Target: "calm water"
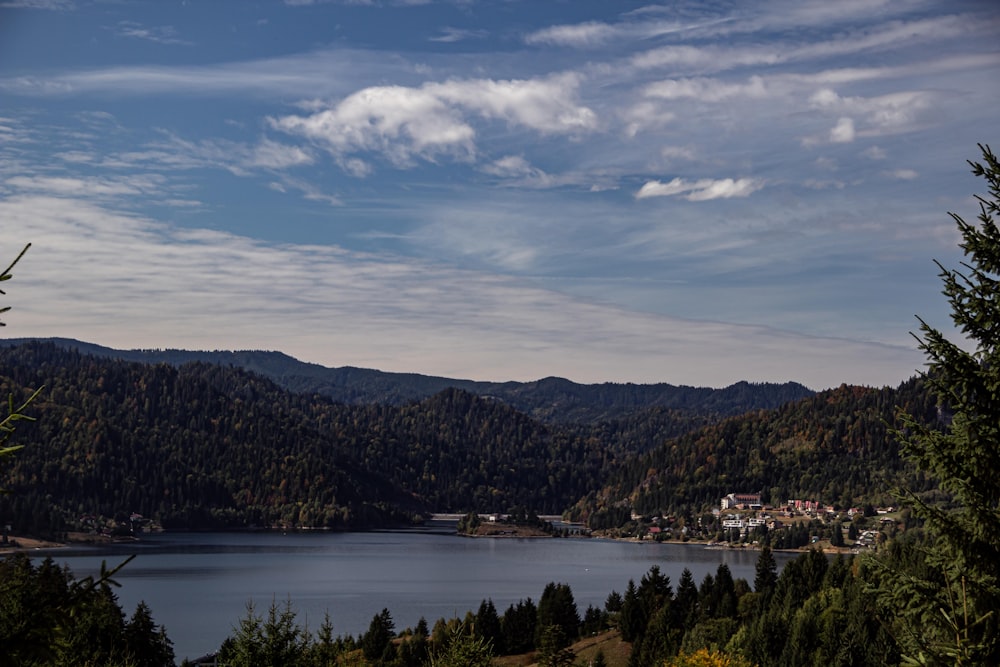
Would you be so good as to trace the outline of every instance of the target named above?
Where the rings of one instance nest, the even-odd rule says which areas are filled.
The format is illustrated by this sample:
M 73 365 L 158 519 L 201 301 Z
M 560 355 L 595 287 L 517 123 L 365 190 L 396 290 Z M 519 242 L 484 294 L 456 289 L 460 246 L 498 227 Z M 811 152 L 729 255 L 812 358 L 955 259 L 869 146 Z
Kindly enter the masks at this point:
M 462 617 L 490 596 L 501 615 L 509 605 L 529 596 L 537 602 L 547 582 L 569 583 L 582 616 L 588 604 L 601 607 L 612 589 L 623 593 L 630 578 L 637 581 L 656 563 L 675 587 L 685 566 L 691 570 L 697 583 L 725 561 L 735 576 L 753 580 L 757 553 L 709 550 L 697 545 L 630 543 L 590 539 L 472 539 L 420 531 L 395 532 L 282 534 L 274 533 L 166 534 L 146 537 L 141 543 L 109 548 L 62 550 L 51 553 L 58 563 L 67 563 L 77 577 L 98 573 L 102 559 L 116 565 L 125 554 L 140 554 L 117 576 L 119 601 L 129 617 L 140 600 L 145 600 L 174 643 L 178 662 L 214 651 L 246 611 L 247 600 L 253 600 L 260 614 L 275 600 L 282 604 L 290 598 L 299 620 L 315 631 L 329 610 L 336 634 L 363 634 L 374 615 L 387 606 L 398 630 L 415 625 L 422 615 L 431 625 L 438 618 Z M 779 567 L 789 559 L 777 553 Z

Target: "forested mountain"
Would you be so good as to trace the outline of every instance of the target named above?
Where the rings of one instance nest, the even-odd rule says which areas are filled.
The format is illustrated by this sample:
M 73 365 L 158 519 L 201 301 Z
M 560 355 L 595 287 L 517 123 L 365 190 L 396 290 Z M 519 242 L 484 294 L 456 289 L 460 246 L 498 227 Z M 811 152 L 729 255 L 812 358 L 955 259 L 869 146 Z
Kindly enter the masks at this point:
M 59 529 L 64 521 L 90 515 L 125 517 L 134 512 L 176 527 L 224 527 L 259 525 L 362 527 L 403 519 L 403 513 L 434 511 L 505 511 L 519 504 L 539 512 L 559 512 L 596 485 L 618 450 L 616 443 L 538 422 L 501 402 L 450 389 L 428 399 L 400 407 L 386 405 L 346 406 L 321 396 L 290 393 L 261 377 L 236 368 L 197 363 L 178 366 L 141 364 L 93 357 L 46 342 L 0 349 L 0 390 L 19 397 L 44 384 L 42 398 L 31 407 L 39 420 L 18 430 L 18 442 L 25 445 L 5 472 L 5 484 L 13 493 L 0 499 L 0 513 L 20 530 Z
M 134 512 L 171 526 L 194 528 L 264 525 L 362 527 L 404 520 L 420 512 L 508 511 L 518 505 L 539 513 L 561 513 L 582 498 L 574 513 L 583 518 L 634 508 L 645 513 L 701 511 L 731 491 L 761 491 L 777 500 L 802 495 L 844 505 L 879 499 L 886 488 L 879 475 L 901 471 L 896 446 L 885 430 L 897 404 L 932 420 L 935 408 L 915 380 L 897 390 L 842 387 L 782 407 L 719 421 L 715 415 L 660 408 L 637 411 L 623 418 L 588 424 L 550 424 L 520 412 L 504 401 L 451 388 L 410 405 L 344 405 L 325 396 L 290 393 L 267 379 L 235 367 L 193 362 L 179 366 L 128 362 L 92 356 L 51 343 L 35 342 L 0 349 L 0 390 L 19 397 L 44 384 L 42 399 L 31 407 L 40 419 L 18 431 L 18 440 L 26 445 L 6 472 L 5 485 L 15 493 L 0 498 L 0 515 L 21 530 L 57 530 L 85 515 L 125 517 Z
M 732 416 L 758 409 L 768 409 L 811 395 L 812 391 L 797 383 L 774 384 L 741 382 L 723 389 L 676 386 L 664 383 L 648 385 L 610 383 L 583 385 L 560 378 L 547 378 L 532 382 L 484 382 L 347 367 L 333 368 L 302 362 L 280 352 L 253 351 L 119 350 L 69 339 L 45 339 L 59 347 L 78 350 L 94 356 L 146 363 L 164 363 L 176 366 L 194 361 L 242 368 L 269 378 L 282 387 L 298 393 L 321 394 L 341 403 L 402 405 L 429 397 L 446 389 L 455 388 L 500 400 L 533 417 L 552 422 L 591 422 L 622 417 L 651 408 L 687 411 L 697 415 Z M 20 345 L 33 339 L 0 339 L 0 346 Z
M 891 432 L 899 407 L 928 425 L 942 420 L 936 402 L 921 379 L 912 379 L 895 389 L 842 386 L 770 411 L 760 411 L 724 420 L 667 441 L 644 454 L 638 455 L 619 468 L 603 489 L 592 493 L 574 508 L 575 516 L 592 519 L 599 515 L 620 517 L 629 508 L 647 515 L 701 511 L 729 493 L 761 493 L 764 502 L 780 503 L 793 498 L 811 499 L 845 508 L 864 502 L 891 502 L 890 485 L 905 474 L 909 488 L 926 491 L 899 454 L 899 445 Z

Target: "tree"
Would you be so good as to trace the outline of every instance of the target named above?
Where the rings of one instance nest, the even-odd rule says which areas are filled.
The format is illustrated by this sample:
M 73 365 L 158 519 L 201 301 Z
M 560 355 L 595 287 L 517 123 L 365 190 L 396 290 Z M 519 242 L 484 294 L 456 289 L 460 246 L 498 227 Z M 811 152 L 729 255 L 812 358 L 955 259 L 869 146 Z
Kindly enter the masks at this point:
M 540 667 L 572 667 L 576 657 L 575 653 L 569 646 L 570 642 L 566 636 L 562 627 L 558 623 L 544 626 L 542 631 L 539 646 L 538 663 Z
M 450 633 L 444 647 L 433 654 L 430 660 L 430 667 L 488 667 L 492 666 L 493 651 L 491 642 L 481 637 L 477 637 L 467 628 L 462 625 L 457 625 Z
M 124 632 L 129 657 L 139 665 L 150 667 L 160 667 L 173 666 L 175 658 L 171 642 L 167 637 L 164 629 L 157 626 L 153 620 L 151 610 L 145 602 L 141 601 L 137 606 L 130 620 L 126 622 Z
M 754 591 L 761 595 L 763 602 L 766 603 L 770 598 L 778 579 L 776 562 L 770 548 L 766 546 L 761 549 L 756 563 L 754 585 Z
M 308 652 L 308 638 L 295 621 L 296 615 L 289 600 L 281 609 L 273 599 L 266 617 L 261 617 L 256 613 L 254 604 L 251 599 L 246 605 L 247 613 L 239 622 L 234 634 L 225 641 L 219 651 L 220 662 L 235 667 L 274 667 L 301 664 Z
M 899 494 L 924 521 L 931 539 L 918 547 L 924 551 L 923 571 L 882 560 L 879 599 L 886 610 L 894 611 L 893 631 L 907 661 L 914 664 L 1000 664 L 1000 485 L 996 484 L 1000 474 L 1000 231 L 994 218 L 1000 211 L 1000 162 L 987 146 L 980 145 L 984 162 L 969 162 L 974 175 L 985 178 L 989 195 L 976 197 L 980 202 L 979 224 L 968 223 L 957 214 L 950 213 L 962 236 L 960 246 L 967 258 L 956 271 L 937 263 L 954 324 L 964 339 L 961 346 L 920 318 L 918 343 L 928 360 L 925 380 L 938 397 L 943 424 L 928 426 L 909 415 L 901 414 L 898 434 L 903 452 L 926 475 L 937 480 L 940 489 L 951 496 L 949 504 L 934 504 L 905 489 Z
M 368 630 L 363 636 L 360 643 L 365 658 L 370 661 L 382 660 L 386 651 L 392 648 L 391 641 L 394 635 L 394 622 L 388 609 L 384 608 L 381 612 L 373 617 Z
M 562 632 L 562 636 L 567 645 L 573 642 L 579 636 L 580 620 L 574 598 L 570 586 L 566 584 L 550 582 L 545 588 L 539 602 L 537 611 L 538 615 L 536 629 L 536 646 L 541 646 L 542 638 L 549 625 L 558 625 Z
M 510 654 L 517 654 L 529 651 L 533 648 L 538 615 L 537 608 L 532 599 L 519 600 L 516 606 L 511 604 L 501 619 L 501 626 L 505 651 Z
M 502 634 L 500 618 L 492 599 L 488 599 L 482 601 L 478 610 L 475 616 L 475 621 L 473 630 L 475 635 L 489 642 L 502 654 L 503 652 L 501 645 L 502 641 Z

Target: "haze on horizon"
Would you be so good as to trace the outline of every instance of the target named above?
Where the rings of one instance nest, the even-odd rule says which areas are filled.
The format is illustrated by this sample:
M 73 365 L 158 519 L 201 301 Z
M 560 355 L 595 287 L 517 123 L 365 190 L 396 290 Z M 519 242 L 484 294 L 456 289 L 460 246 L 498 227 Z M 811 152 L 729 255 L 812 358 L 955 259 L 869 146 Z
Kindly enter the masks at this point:
M 5 288 L 9 337 L 70 337 L 115 348 L 270 349 L 313 363 L 493 381 L 563 377 L 582 383 L 610 381 L 722 387 L 738 381 L 798 381 L 814 389 L 850 384 L 895 385 L 922 369 L 923 359 L 910 335 L 918 314 L 937 327 L 951 328 L 933 259 L 954 267 L 961 258 L 951 211 L 973 220 L 979 184 L 965 162 L 980 155 L 976 143 L 1000 143 L 1000 6 L 971 0 L 691 2 L 539 3 L 516 0 L 435 0 L 109 3 L 96 0 L 0 0 L 0 262 L 33 244 Z

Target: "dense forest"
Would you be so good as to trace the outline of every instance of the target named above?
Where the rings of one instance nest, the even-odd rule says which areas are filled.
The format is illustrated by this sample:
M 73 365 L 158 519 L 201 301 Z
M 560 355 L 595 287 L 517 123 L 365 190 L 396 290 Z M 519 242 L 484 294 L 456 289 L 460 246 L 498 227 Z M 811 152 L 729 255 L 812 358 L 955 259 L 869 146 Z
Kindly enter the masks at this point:
M 920 491 L 929 491 L 926 483 L 901 456 L 894 432 L 899 408 L 930 426 L 948 421 L 923 380 L 915 378 L 895 389 L 842 386 L 770 411 L 760 411 L 723 421 L 664 441 L 652 450 L 631 458 L 610 475 L 608 485 L 591 493 L 569 513 L 579 519 L 621 514 L 621 507 L 649 516 L 681 513 L 690 516 L 713 505 L 726 494 L 736 492 L 760 493 L 764 503 L 777 507 L 790 499 L 807 498 L 843 509 L 865 503 L 892 505 L 891 486 L 903 482 Z
M 271 380 L 281 387 L 296 393 L 326 396 L 340 403 L 356 405 L 382 404 L 400 406 L 428 398 L 447 389 L 457 389 L 504 402 L 517 410 L 542 421 L 587 423 L 620 418 L 652 408 L 719 417 L 738 415 L 752 410 L 773 408 L 814 393 L 794 381 L 781 384 L 740 382 L 722 389 L 655 384 L 609 383 L 586 385 L 552 377 L 530 382 L 481 382 L 415 374 L 395 373 L 352 367 L 329 368 L 299 361 L 280 352 L 262 351 L 117 350 L 76 340 L 44 339 L 62 348 L 75 350 L 97 357 L 150 364 L 163 363 L 174 366 L 197 362 L 241 368 Z M 0 347 L 21 345 L 34 339 L 0 339 Z
M 540 514 L 558 514 L 575 505 L 581 519 L 615 504 L 645 511 L 688 512 L 710 508 L 727 492 L 765 488 L 778 497 L 807 494 L 845 505 L 879 501 L 884 489 L 867 471 L 900 472 L 902 465 L 886 428 L 895 405 L 917 406 L 916 413 L 933 416 L 933 403 L 914 381 L 897 390 L 842 388 L 799 400 L 775 411 L 758 411 L 720 421 L 714 412 L 649 407 L 616 420 L 566 424 L 539 421 L 501 401 L 450 388 L 410 405 L 346 405 L 323 396 L 292 393 L 260 376 L 238 368 L 195 362 L 177 367 L 99 358 L 49 343 L 35 342 L 0 349 L 0 390 L 20 397 L 45 386 L 32 410 L 41 418 L 18 435 L 25 448 L 10 464 L 6 482 L 13 493 L 0 498 L 0 517 L 21 531 L 57 534 L 70 527 L 87 528 L 86 522 L 113 519 L 121 527 L 134 513 L 167 527 L 218 528 L 261 526 L 356 528 L 415 521 L 424 512 L 505 512 L 520 505 Z

